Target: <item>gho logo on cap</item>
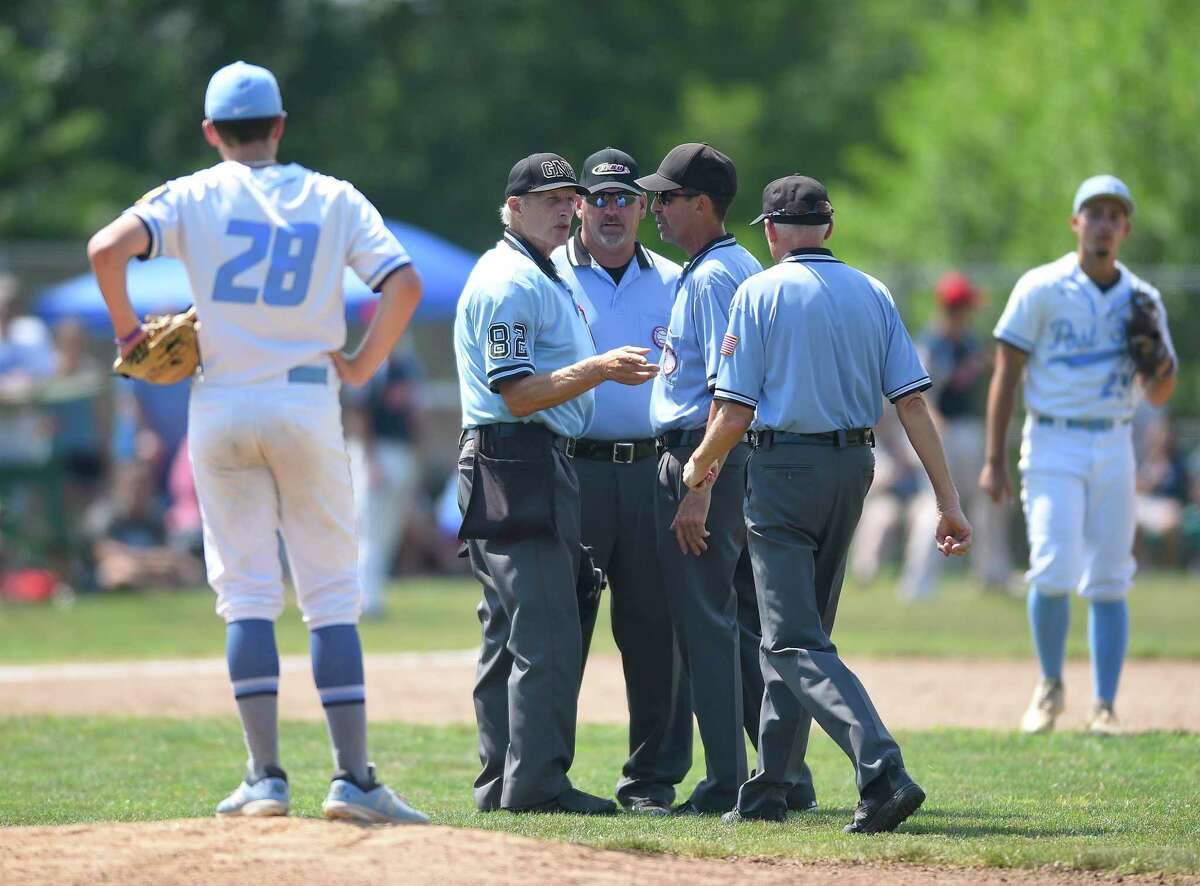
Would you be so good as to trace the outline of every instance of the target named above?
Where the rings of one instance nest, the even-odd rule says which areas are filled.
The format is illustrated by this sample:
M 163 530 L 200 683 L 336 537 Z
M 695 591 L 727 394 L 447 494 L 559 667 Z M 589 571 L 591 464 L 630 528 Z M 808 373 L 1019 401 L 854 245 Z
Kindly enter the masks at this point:
M 541 168 L 543 176 L 548 179 L 561 178 L 566 178 L 575 179 L 574 171 L 566 161 L 561 159 L 548 160 L 541 162 Z
M 587 190 L 577 182 L 574 171 L 568 162 L 559 155 L 551 153 L 537 153 L 524 158 L 516 163 L 510 172 L 505 191 L 505 197 L 517 196 L 562 188 L 571 188 L 581 194 L 586 194 Z

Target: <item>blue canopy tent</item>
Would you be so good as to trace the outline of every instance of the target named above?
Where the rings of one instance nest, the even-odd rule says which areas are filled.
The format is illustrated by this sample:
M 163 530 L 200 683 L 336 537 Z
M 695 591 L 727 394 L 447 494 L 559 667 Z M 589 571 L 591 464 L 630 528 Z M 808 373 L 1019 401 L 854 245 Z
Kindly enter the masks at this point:
M 448 321 L 453 318 L 458 297 L 477 258 L 470 252 L 419 228 L 393 220 L 386 220 L 386 224 L 408 251 L 422 278 L 424 295 L 415 317 L 416 322 Z M 139 315 L 175 312 L 184 309 L 193 302 L 187 275 L 181 261 L 161 258 L 146 262 L 131 262 L 128 271 L 128 286 L 135 310 Z M 94 277 L 90 272 L 42 289 L 35 300 L 35 313 L 51 326 L 62 318 L 77 318 L 92 332 L 103 335 L 111 333 L 107 310 Z M 350 322 L 362 321 L 365 310 L 378 298 L 347 268 L 344 286 L 347 317 Z

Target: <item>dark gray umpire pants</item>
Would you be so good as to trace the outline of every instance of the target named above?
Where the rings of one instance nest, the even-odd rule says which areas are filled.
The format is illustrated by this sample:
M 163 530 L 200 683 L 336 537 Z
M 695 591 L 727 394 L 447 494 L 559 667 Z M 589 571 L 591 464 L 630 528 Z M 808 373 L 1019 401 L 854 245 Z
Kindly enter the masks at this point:
M 692 726 L 689 688 L 677 648 L 655 540 L 653 494 L 657 464 L 653 455 L 628 464 L 578 457 L 573 460 L 581 491 L 583 543 L 591 549 L 594 561 L 608 576 L 613 634 L 621 654 L 629 713 L 629 755 L 616 788 L 616 796 L 625 807 L 642 798 L 669 806 L 675 795 L 675 787 L 686 775 L 692 764 Z M 595 625 L 597 609 L 583 613 L 583 642 L 585 659 Z
M 655 513 L 658 547 L 677 637 L 691 685 L 693 707 L 705 752 L 706 774 L 689 799 L 701 812 L 720 813 L 734 808 L 739 788 L 748 776 L 743 730 L 756 744 L 759 731 L 759 713 L 764 685 L 759 662 L 760 628 L 754 578 L 746 548 L 746 526 L 743 515 L 746 462 L 751 448 L 740 443 L 729 455 L 713 489 L 707 522 L 708 550 L 700 556 L 681 553 L 671 524 L 686 491 L 681 472 L 696 446 L 690 443 L 667 449 L 659 459 Z M 797 791 L 812 795 L 811 778 L 805 767 L 796 777 Z
M 863 499 L 873 479 L 874 457 L 868 446 L 837 447 L 820 443 L 776 444 L 759 448 L 750 460 L 745 511 L 749 547 L 758 591 L 762 632 L 762 667 L 766 684 L 762 707 L 758 774 L 742 787 L 737 807 L 742 813 L 779 812 L 786 800 L 788 767 L 797 752 L 795 738 L 799 732 L 805 746 L 813 718 L 853 761 L 859 789 L 893 766 L 904 766 L 899 747 L 884 727 L 863 685 L 841 660 L 830 638 L 843 579 L 848 546 L 861 514 Z
M 571 787 L 567 774 L 574 756 L 577 699 L 582 667 L 582 642 L 576 587 L 580 548 L 580 511 L 578 482 L 570 459 L 559 449 L 552 450 L 556 533 L 516 541 L 468 540 L 467 545 L 472 571 L 481 584 L 484 596 L 477 610 L 482 627 L 482 640 L 477 667 L 474 695 L 482 770 L 474 783 L 474 799 L 479 810 L 519 809 L 550 801 Z M 476 441 L 467 439 L 459 453 L 459 508 L 465 512 L 474 480 L 472 462 Z M 495 457 L 517 459 L 528 458 L 528 440 L 496 440 Z

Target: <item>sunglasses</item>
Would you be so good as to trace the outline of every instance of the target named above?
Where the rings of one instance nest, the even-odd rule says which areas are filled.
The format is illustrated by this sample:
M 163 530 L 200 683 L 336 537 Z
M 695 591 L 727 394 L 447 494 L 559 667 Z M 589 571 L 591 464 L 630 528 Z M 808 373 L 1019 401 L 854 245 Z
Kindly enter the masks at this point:
M 700 196 L 701 192 L 682 189 L 678 189 L 670 191 L 662 192 L 657 193 L 657 198 L 661 205 L 666 206 L 676 199 L 680 198 L 689 199 Z
M 601 208 L 611 204 L 618 208 L 624 208 L 637 204 L 639 195 L 623 192 L 600 192 L 586 196 L 585 201 L 594 207 Z

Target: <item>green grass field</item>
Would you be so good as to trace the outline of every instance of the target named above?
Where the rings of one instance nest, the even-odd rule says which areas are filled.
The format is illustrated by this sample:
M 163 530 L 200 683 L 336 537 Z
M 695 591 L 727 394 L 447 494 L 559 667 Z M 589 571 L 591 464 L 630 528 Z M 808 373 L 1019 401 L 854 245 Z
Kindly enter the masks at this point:
M 810 758 L 823 810 L 815 815 L 793 815 L 786 824 L 753 823 L 731 826 L 712 819 L 651 820 L 629 816 L 608 819 L 475 813 L 468 788 L 477 768 L 473 729 L 380 724 L 373 727 L 373 752 L 382 776 L 443 824 L 492 829 L 604 847 L 714 857 L 791 857 L 803 860 L 886 860 L 971 866 L 1034 867 L 1055 863 L 1076 869 L 1194 872 L 1200 870 L 1200 810 L 1194 802 L 1200 735 L 1143 735 L 1110 741 L 1069 734 L 1030 738 L 969 731 L 940 731 L 900 734 L 908 763 L 930 796 L 924 808 L 897 834 L 865 838 L 841 834 L 856 799 L 850 766 L 823 735 L 814 740 Z M 0 825 L 152 820 L 210 816 L 215 803 L 237 782 L 243 748 L 234 718 L 186 722 L 113 718 L 24 718 L 1 720 L 0 769 L 6 776 L 0 794 Z M 329 757 L 322 724 L 285 723 L 281 742 L 293 789 L 293 815 L 316 816 L 327 785 Z M 579 787 L 609 794 L 623 758 L 624 729 L 589 726 L 581 728 L 572 776 Z M 695 768 L 683 786 L 689 789 L 701 772 Z
M 213 611 L 214 596 L 207 590 L 180 592 L 80 596 L 71 607 L 0 605 L 0 663 L 218 656 L 224 653 L 224 627 Z M 908 655 L 1024 658 L 1032 654 L 1022 598 L 978 594 L 963 580 L 950 579 L 937 600 L 915 606 L 898 603 L 887 581 L 866 587 L 846 586 L 834 635 L 839 647 L 855 655 Z M 478 586 L 468 579 L 421 580 L 393 585 L 386 619 L 363 624 L 364 645 L 368 652 L 470 648 L 478 643 L 479 629 L 474 610 L 479 598 Z M 1131 599 L 1131 656 L 1141 658 L 1200 658 L 1200 582 L 1186 576 L 1164 574 L 1141 577 Z M 278 636 L 281 653 L 301 653 L 307 651 L 307 635 L 296 611 L 291 607 L 280 620 Z M 1074 657 L 1086 656 L 1086 605 L 1076 598 L 1068 652 Z M 615 652 L 605 610 L 596 633 L 595 650 Z

